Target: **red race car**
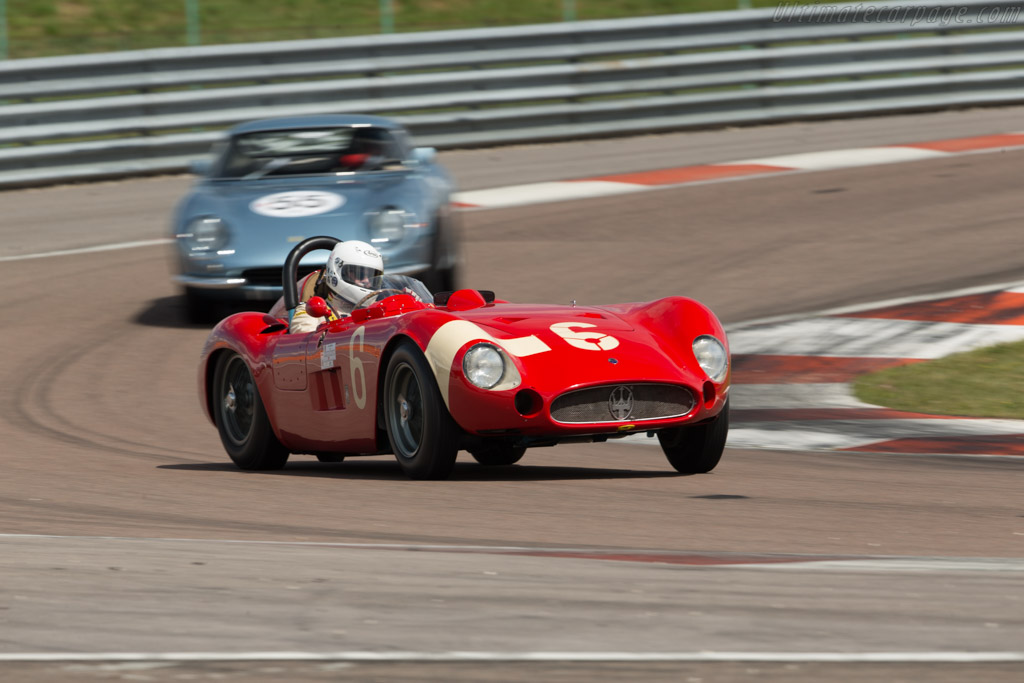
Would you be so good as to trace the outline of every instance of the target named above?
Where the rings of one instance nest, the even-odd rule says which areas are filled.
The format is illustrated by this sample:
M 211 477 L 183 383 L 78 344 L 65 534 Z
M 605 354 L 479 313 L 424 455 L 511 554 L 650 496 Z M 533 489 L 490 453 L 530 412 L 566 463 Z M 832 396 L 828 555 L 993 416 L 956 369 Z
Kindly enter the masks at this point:
M 637 433 L 656 434 L 669 463 L 681 473 L 704 473 L 717 466 L 728 433 L 729 351 L 724 328 L 710 310 L 692 299 L 672 296 L 651 302 L 594 306 L 517 304 L 496 300 L 492 292 L 467 289 L 437 295 L 427 304 L 403 290 L 386 288 L 375 301 L 355 309 L 350 316 L 322 324 L 316 332 L 289 335 L 287 319 L 256 312 L 237 313 L 218 323 L 204 346 L 198 372 L 201 405 L 217 428 L 227 453 L 241 469 L 281 469 L 291 453 L 314 455 L 324 461 L 337 462 L 348 456 L 394 454 L 407 475 L 416 479 L 443 479 L 451 474 L 459 449 L 465 449 L 482 465 L 511 465 L 528 449 L 572 441 L 600 442 Z M 301 257 L 317 249 L 332 249 L 338 239 L 314 236 L 297 245 L 287 257 L 283 277 L 285 309 L 298 304 L 296 275 Z M 323 315 L 321 299 L 308 302 L 314 315 Z

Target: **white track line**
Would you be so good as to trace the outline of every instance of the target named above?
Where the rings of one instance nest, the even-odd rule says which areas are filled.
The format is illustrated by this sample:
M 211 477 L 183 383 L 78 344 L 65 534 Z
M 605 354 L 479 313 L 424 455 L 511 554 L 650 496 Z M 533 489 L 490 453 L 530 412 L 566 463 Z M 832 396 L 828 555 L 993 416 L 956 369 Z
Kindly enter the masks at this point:
M 958 651 L 878 652 L 757 652 L 731 651 L 669 652 L 504 652 L 470 651 L 427 652 L 409 651 L 359 651 L 313 652 L 291 651 L 254 652 L 180 652 L 154 653 L 137 652 L 83 653 L 64 652 L 44 653 L 0 653 L 0 662 L 130 662 L 153 661 L 188 662 L 231 661 L 345 661 L 368 662 L 569 662 L 579 663 L 612 662 L 754 662 L 806 663 L 957 663 L 1024 662 L 1024 651 L 998 651 L 982 652 Z
M 722 568 L 756 569 L 762 567 L 777 568 L 778 562 L 755 563 L 750 561 L 752 555 L 744 553 L 709 553 L 702 551 L 668 551 L 656 549 L 630 549 L 563 547 L 411 544 L 295 541 L 232 539 L 85 536 L 0 533 L 0 543 L 5 539 L 20 540 L 103 541 L 138 543 L 190 543 L 204 545 L 251 545 L 325 548 L 394 550 L 485 553 L 528 553 L 532 555 L 558 555 L 566 553 L 600 559 L 603 555 L 614 556 L 626 554 L 644 557 L 707 555 L 720 556 L 723 560 Z M 928 572 L 934 568 L 945 569 L 1017 571 L 1024 572 L 1024 558 L 949 557 L 874 555 L 836 559 L 834 554 L 819 556 L 808 554 L 770 553 L 758 553 L 753 556 L 771 559 L 787 558 L 786 563 L 807 569 L 820 565 L 854 567 L 861 565 L 875 570 L 889 565 L 901 570 L 916 569 Z M 729 559 L 743 558 L 743 564 L 728 564 Z M 707 565 L 694 565 L 704 569 Z
M 47 252 L 0 257 L 0 262 L 8 262 L 37 259 L 71 255 L 77 255 L 89 253 L 127 249 L 169 244 L 173 241 L 170 237 L 150 240 L 126 242 Z
M 774 571 L 781 570 L 831 570 L 849 572 L 884 572 L 888 573 L 904 571 L 909 572 L 999 572 L 1019 573 L 1024 572 L 1024 559 L 1006 559 L 1001 561 L 992 559 L 974 560 L 970 558 L 952 559 L 929 558 L 924 560 L 912 558 L 900 559 L 896 557 L 876 560 L 826 560 L 809 563 L 798 562 L 776 563 L 755 566 L 756 568 Z M 748 569 L 752 565 L 736 564 L 735 569 Z
M 142 542 L 263 545 L 366 549 L 430 551 L 434 550 L 443 551 L 527 552 L 580 552 L 579 548 L 556 548 L 525 546 L 448 545 L 333 542 L 256 540 L 240 539 L 206 539 L 200 538 L 89 536 L 56 535 L 44 534 L 22 534 L 0 533 L 0 539 L 86 540 L 91 541 Z

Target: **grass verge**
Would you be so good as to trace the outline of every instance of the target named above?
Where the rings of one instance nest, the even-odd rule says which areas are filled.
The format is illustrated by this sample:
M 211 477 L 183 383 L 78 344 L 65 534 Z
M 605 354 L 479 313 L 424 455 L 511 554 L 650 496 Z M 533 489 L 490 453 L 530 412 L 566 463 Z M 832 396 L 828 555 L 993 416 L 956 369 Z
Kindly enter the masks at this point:
M 388 4 L 377 0 L 347 0 L 343 2 L 319 0 L 177 0 L 168 3 L 145 0 L 7 0 L 6 7 L 7 58 L 19 58 L 181 46 L 194 39 L 203 45 L 318 38 L 379 33 L 387 25 L 396 32 L 470 28 L 556 22 L 570 19 L 589 20 L 695 12 L 733 10 L 748 4 L 742 0 L 537 0 L 393 0 Z M 779 0 L 749 0 L 752 7 L 774 7 Z M 188 6 L 195 7 L 194 21 L 188 21 Z M 806 5 L 814 0 L 794 0 Z M 382 7 L 392 8 L 382 16 Z
M 895 409 L 930 414 L 975 417 L 1024 419 L 1024 342 L 1014 342 L 953 355 L 932 361 L 896 367 L 860 376 L 853 383 L 854 394 L 862 401 Z

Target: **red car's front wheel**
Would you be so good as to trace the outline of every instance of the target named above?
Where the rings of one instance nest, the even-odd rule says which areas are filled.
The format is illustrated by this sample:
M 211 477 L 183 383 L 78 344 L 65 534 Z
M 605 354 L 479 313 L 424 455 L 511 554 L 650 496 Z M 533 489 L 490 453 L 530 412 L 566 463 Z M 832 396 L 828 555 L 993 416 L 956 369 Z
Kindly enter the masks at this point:
M 480 464 L 486 466 L 508 466 L 516 463 L 525 455 L 526 447 L 516 446 L 510 442 L 501 440 L 495 440 L 476 447 L 469 449 L 470 454 Z
M 414 479 L 444 479 L 450 475 L 456 460 L 460 436 L 458 427 L 448 412 L 428 364 L 421 351 L 410 342 L 403 342 L 392 355 L 385 375 L 383 407 L 387 432 L 394 454 L 407 475 Z
M 723 453 L 727 438 L 729 426 L 729 406 L 727 401 L 719 415 L 713 420 L 700 425 L 667 429 L 658 432 L 658 438 L 664 452 L 671 465 L 680 473 L 689 474 L 707 473 L 717 465 Z

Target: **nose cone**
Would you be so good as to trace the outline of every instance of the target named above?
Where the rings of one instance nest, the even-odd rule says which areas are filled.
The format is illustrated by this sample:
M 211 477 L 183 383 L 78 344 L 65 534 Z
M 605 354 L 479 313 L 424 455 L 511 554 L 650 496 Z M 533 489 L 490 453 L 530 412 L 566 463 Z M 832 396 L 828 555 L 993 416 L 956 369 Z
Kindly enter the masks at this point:
M 346 241 L 369 239 L 365 208 L 371 193 L 363 184 L 328 182 L 313 178 L 305 178 L 304 184 L 290 178 L 285 181 L 255 182 L 217 188 L 205 212 L 223 217 L 230 231 L 228 248 L 236 251 L 239 262 L 247 266 L 267 267 L 280 265 L 287 254 L 294 245 L 306 238 L 319 235 L 333 236 Z M 323 263 L 324 255 L 310 255 L 310 263 Z

